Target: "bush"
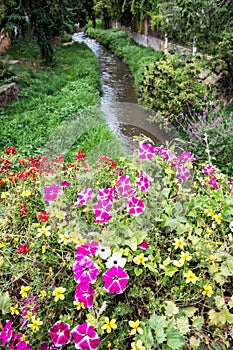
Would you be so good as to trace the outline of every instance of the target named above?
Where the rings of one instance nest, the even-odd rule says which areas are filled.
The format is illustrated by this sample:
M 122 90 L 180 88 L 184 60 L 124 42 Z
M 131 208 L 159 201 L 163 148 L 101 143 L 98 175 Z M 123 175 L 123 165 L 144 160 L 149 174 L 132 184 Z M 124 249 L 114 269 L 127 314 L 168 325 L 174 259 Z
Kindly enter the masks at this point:
M 213 98 L 213 93 L 210 86 L 200 81 L 199 80 L 199 76 L 203 68 L 199 59 L 183 57 L 178 54 L 172 54 L 166 53 L 166 59 L 149 64 L 146 68 L 142 85 L 139 94 L 141 102 L 152 109 L 156 111 L 158 115 L 167 118 L 171 121 L 181 113 L 186 113 L 189 111 L 202 111 L 205 107 L 204 96 L 209 96 L 210 100 Z

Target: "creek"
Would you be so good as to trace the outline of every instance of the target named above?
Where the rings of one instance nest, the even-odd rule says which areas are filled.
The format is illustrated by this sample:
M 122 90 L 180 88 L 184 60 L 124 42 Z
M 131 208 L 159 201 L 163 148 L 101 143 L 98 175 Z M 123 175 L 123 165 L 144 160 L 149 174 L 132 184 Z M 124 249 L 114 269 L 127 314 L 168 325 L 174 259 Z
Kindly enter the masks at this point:
M 136 93 L 134 87 L 134 82 L 128 67 L 125 62 L 117 57 L 117 56 L 94 39 L 87 37 L 83 32 L 73 34 L 73 41 L 85 43 L 94 53 L 99 61 L 102 87 L 101 107 L 100 107 L 105 116 L 107 124 L 114 133 L 120 138 L 127 153 L 132 153 L 135 147 L 135 143 L 133 141 L 133 136 L 142 134 L 152 139 L 156 145 L 165 144 L 166 140 L 168 140 L 168 136 L 156 123 L 152 123 L 147 120 L 152 113 L 138 104 Z

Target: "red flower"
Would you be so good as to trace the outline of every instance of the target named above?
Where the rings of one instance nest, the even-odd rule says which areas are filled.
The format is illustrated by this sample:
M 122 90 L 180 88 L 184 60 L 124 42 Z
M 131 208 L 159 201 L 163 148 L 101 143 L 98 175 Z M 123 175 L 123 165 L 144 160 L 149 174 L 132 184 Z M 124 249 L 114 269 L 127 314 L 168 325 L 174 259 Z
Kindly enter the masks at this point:
M 29 252 L 30 248 L 30 246 L 28 245 L 19 245 L 19 247 L 17 249 L 18 253 L 20 253 L 25 254 Z
M 79 150 L 75 157 L 75 160 L 86 160 L 86 154 L 83 150 Z
M 47 222 L 49 219 L 49 215 L 50 213 L 46 211 L 42 211 L 37 214 L 37 215 L 41 222 Z
M 8 154 L 16 155 L 17 153 L 16 149 L 14 149 L 16 148 L 12 146 L 7 148 L 6 148 L 4 152 L 5 154 L 10 155 Z

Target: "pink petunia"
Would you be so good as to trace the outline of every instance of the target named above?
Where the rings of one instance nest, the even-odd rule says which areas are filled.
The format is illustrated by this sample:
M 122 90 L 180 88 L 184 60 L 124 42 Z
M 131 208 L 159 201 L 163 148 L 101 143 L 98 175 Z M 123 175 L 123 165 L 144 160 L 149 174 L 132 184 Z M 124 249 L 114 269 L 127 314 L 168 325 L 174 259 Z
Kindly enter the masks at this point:
M 123 175 L 118 178 L 116 186 L 116 189 L 119 194 L 119 198 L 129 198 L 135 195 L 136 193 L 136 192 L 133 188 L 132 184 L 131 183 L 130 177 L 126 175 Z
M 94 256 L 99 247 L 99 243 L 94 241 L 90 241 L 92 242 L 86 243 L 77 247 L 75 253 L 75 260 L 80 260 L 81 255 L 82 257 L 90 255 L 90 256 Z
M 190 175 L 190 171 L 181 164 L 179 164 L 177 168 L 176 176 L 180 182 L 181 182 L 188 179 Z
M 126 289 L 126 286 L 128 282 L 129 278 L 128 274 L 124 271 L 122 267 L 118 266 L 114 266 L 109 270 L 108 270 L 103 274 L 102 278 L 104 282 L 104 287 L 107 291 L 108 293 L 113 294 L 113 293 L 120 294 Z
M 0 338 L 2 343 L 2 346 L 5 346 L 6 342 L 10 340 L 12 336 L 13 331 L 12 330 L 12 326 L 13 322 L 12 322 L 8 320 L 7 320 L 5 325 L 2 330 L 0 334 Z
M 60 322 L 58 320 L 50 329 L 50 336 L 53 342 L 56 347 L 61 347 L 64 345 L 69 343 L 70 341 L 71 336 L 70 332 L 70 328 L 69 324 Z
M 149 244 L 145 241 L 147 240 L 143 240 L 143 242 L 137 246 L 142 249 L 146 249 L 145 250 L 150 248 Z
M 116 196 L 116 188 L 114 187 L 110 188 L 99 189 L 98 192 L 97 199 L 100 200 L 107 200 L 112 202 Z
M 86 256 L 85 255 L 81 261 L 76 261 L 74 265 L 73 266 L 74 278 L 77 283 L 84 283 L 82 282 L 94 283 L 97 279 L 98 275 L 100 274 L 100 270 L 97 264 L 92 261 L 89 257 Z
M 98 200 L 98 201 L 93 207 L 94 214 L 96 219 L 94 223 L 96 224 L 99 223 L 107 223 L 112 217 L 110 214 L 112 207 L 112 202 L 108 200 Z
M 217 180 L 216 177 L 212 177 L 208 182 L 208 184 L 212 185 L 216 190 L 219 188 L 216 181 Z
M 146 160 L 152 160 L 154 156 L 156 153 L 155 147 L 151 146 L 151 144 L 147 144 L 145 143 L 140 145 L 138 150 L 139 158 Z
M 142 172 L 141 171 L 139 181 L 137 182 L 137 186 L 140 191 L 148 191 L 149 187 L 150 187 L 150 182 L 151 182 L 154 180 L 146 174 Z
M 93 306 L 93 296 L 96 292 L 90 285 L 88 282 L 80 282 L 76 288 L 74 298 L 74 302 L 79 301 L 77 302 L 84 303 L 84 308 L 89 308 Z
M 145 206 L 142 201 L 139 197 L 133 197 L 129 199 L 127 205 L 127 212 L 132 215 L 137 216 L 144 212 L 145 210 Z
M 52 186 L 48 186 L 44 187 L 44 191 L 45 191 L 44 197 L 43 197 L 45 201 L 54 201 L 58 196 L 59 190 L 59 186 L 55 184 L 50 185 Z
M 77 202 L 74 205 L 75 209 L 78 205 L 86 205 L 87 202 L 92 200 L 93 196 L 93 192 L 91 188 L 86 188 L 78 194 Z
M 186 162 L 195 160 L 195 158 L 191 152 L 185 151 L 187 152 L 184 152 L 179 155 L 179 159 L 183 162 L 185 163 Z
M 69 187 L 71 184 L 71 183 L 66 181 L 62 181 L 61 180 L 60 185 L 64 190 L 65 187 Z
M 203 173 L 207 175 L 211 176 L 215 173 L 215 169 L 212 165 L 208 165 L 210 166 L 206 166 L 203 170 Z
M 94 327 L 89 324 L 89 323 L 86 322 L 81 325 L 75 327 L 71 332 L 72 335 L 74 339 L 75 348 L 77 349 L 84 350 L 96 350 L 99 343 L 100 343 L 100 339 L 97 334 Z

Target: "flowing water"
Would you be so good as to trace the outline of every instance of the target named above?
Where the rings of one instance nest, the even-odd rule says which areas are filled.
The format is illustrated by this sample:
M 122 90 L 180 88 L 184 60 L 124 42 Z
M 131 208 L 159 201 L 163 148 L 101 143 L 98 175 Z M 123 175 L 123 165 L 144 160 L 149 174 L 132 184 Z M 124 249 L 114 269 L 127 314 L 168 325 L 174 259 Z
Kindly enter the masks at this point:
M 112 131 L 119 136 L 124 146 L 129 153 L 134 150 L 133 136 L 142 134 L 152 139 L 156 145 L 163 144 L 168 139 L 168 135 L 155 123 L 151 123 L 146 119 L 152 114 L 137 103 L 137 98 L 134 86 L 134 82 L 127 65 L 124 62 L 94 39 L 89 38 L 83 33 L 75 33 L 72 38 L 76 42 L 84 42 L 95 54 L 99 62 L 103 94 L 101 100 L 101 109 L 105 115 L 106 121 Z

